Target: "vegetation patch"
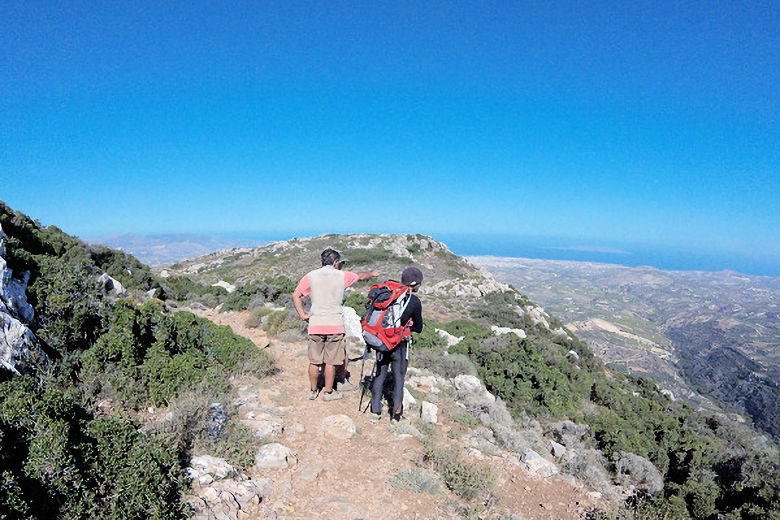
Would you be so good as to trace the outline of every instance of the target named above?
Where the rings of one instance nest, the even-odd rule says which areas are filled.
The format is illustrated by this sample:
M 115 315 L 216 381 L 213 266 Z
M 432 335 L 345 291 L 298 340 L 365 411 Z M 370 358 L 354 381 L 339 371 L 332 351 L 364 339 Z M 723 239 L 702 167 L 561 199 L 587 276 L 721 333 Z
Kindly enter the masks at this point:
M 436 475 L 430 473 L 418 468 L 414 468 L 401 471 L 388 480 L 389 484 L 398 489 L 406 489 L 416 493 L 425 493 L 433 495 L 437 494 L 441 492 L 441 479 Z
M 459 497 L 467 501 L 475 500 L 486 495 L 495 487 L 495 477 L 492 471 L 488 466 L 471 463 L 461 456 L 456 448 L 449 445 L 439 444 L 433 441 L 429 441 L 424 444 L 424 459 L 440 476 L 448 488 Z

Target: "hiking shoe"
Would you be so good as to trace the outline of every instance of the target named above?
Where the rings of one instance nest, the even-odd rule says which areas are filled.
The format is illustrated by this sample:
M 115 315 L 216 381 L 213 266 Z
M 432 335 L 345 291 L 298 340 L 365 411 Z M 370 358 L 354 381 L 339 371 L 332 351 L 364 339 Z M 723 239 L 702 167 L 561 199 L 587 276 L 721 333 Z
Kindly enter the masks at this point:
M 372 424 L 376 424 L 381 422 L 383 417 L 381 414 L 372 414 L 370 421 Z
M 320 391 L 318 390 L 320 389 L 316 389 L 314 390 L 310 390 L 309 400 L 316 400 Z
M 341 391 L 333 391 L 329 392 L 324 392 L 323 400 L 326 401 L 333 401 L 343 399 L 344 395 Z
M 339 382 L 337 386 L 340 391 L 350 392 L 359 390 L 358 389 L 358 387 L 352 383 L 349 379 L 345 379 L 343 382 Z
M 397 422 L 406 421 L 409 420 L 404 416 L 400 414 L 395 415 L 391 416 L 391 422 L 393 421 Z

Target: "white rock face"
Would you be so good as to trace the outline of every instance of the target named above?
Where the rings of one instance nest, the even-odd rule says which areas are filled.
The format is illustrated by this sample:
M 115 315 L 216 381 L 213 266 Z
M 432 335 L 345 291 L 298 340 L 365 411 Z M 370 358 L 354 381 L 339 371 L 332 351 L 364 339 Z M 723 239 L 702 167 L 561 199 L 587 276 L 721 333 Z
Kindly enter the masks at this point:
M 525 339 L 527 336 L 523 329 L 512 328 L 506 327 L 501 327 L 494 325 L 490 329 L 497 335 L 509 334 L 512 333 L 516 335 L 521 339 Z
M 438 412 L 438 408 L 435 404 L 425 401 L 421 402 L 421 419 L 425 422 L 435 424 L 438 422 L 437 416 Z
M 360 322 L 360 318 L 353 307 L 343 306 L 342 311 L 343 322 L 345 330 L 345 338 L 355 338 L 361 345 L 365 345 L 362 333 L 362 327 Z
M 98 277 L 98 282 L 106 293 L 113 292 L 118 296 L 123 296 L 127 294 L 127 291 L 121 283 L 106 273 L 104 273 Z
M 555 464 L 545 459 L 533 450 L 527 450 L 523 455 L 521 460 L 526 464 L 530 475 L 545 478 L 558 474 L 559 470 Z
M 461 341 L 464 337 L 457 337 L 451 334 L 444 330 L 439 329 L 435 329 L 435 332 L 446 341 L 448 347 L 454 346 Z
M 297 454 L 289 448 L 279 443 L 272 443 L 262 446 L 259 450 L 255 458 L 255 466 L 260 469 L 277 468 L 286 468 L 297 463 Z
M 349 440 L 356 434 L 356 428 L 355 424 L 351 418 L 342 414 L 325 417 L 321 424 L 323 433 L 332 437 L 343 440 Z
M 225 289 L 228 293 L 233 293 L 236 289 L 235 285 L 231 284 L 228 282 L 221 280 L 211 285 L 217 287 L 221 287 Z
M 17 374 L 30 371 L 36 365 L 45 363 L 48 359 L 38 345 L 37 339 L 27 325 L 34 319 L 34 311 L 26 298 L 26 287 L 30 273 L 26 273 L 21 281 L 14 278 L 4 257 L 6 253 L 4 233 L 0 225 L 0 365 L 11 372 Z

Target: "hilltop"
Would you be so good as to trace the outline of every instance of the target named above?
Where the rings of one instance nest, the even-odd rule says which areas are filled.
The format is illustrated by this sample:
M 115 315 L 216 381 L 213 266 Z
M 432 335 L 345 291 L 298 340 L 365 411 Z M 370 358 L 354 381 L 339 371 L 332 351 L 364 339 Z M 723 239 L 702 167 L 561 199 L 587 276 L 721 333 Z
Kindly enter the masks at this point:
M 346 269 L 358 272 L 362 270 L 379 269 L 384 278 L 400 279 L 401 270 L 410 265 L 417 265 L 423 270 L 425 277 L 424 291 L 428 311 L 443 318 L 466 317 L 470 309 L 483 305 L 487 295 L 507 293 L 510 289 L 507 285 L 499 283 L 485 270 L 452 253 L 445 245 L 423 235 L 371 235 L 367 234 L 339 235 L 330 234 L 312 238 L 298 238 L 253 248 L 238 248 L 214 253 L 168 266 L 157 267 L 153 270 L 163 278 L 182 276 L 207 286 L 220 282 L 226 282 L 237 287 L 281 277 L 296 283 L 303 275 L 319 266 L 319 253 L 329 247 L 341 251 L 347 260 Z M 531 304 L 512 290 L 512 295 L 518 297 L 518 306 Z M 367 284 L 356 287 L 361 291 Z

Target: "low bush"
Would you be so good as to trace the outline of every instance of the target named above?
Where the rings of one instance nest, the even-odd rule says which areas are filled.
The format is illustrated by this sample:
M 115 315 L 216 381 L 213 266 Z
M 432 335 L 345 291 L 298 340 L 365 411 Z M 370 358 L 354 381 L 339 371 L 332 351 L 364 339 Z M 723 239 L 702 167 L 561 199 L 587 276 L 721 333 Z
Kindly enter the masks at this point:
M 404 470 L 398 473 L 389 480 L 389 484 L 398 489 L 406 489 L 416 493 L 437 494 L 441 492 L 441 482 L 439 477 L 417 468 Z
M 446 378 L 453 378 L 460 374 L 477 375 L 477 369 L 467 356 L 460 354 L 450 354 L 445 350 L 441 348 L 427 348 L 425 349 L 415 349 L 411 359 L 414 366 L 423 369 L 427 369 Z
M 438 444 L 432 441 L 424 443 L 424 458 L 441 477 L 447 487 L 462 499 L 469 501 L 482 497 L 491 491 L 495 484 L 495 477 L 492 471 L 488 466 L 474 464 L 459 455 L 458 450 L 453 446 Z

